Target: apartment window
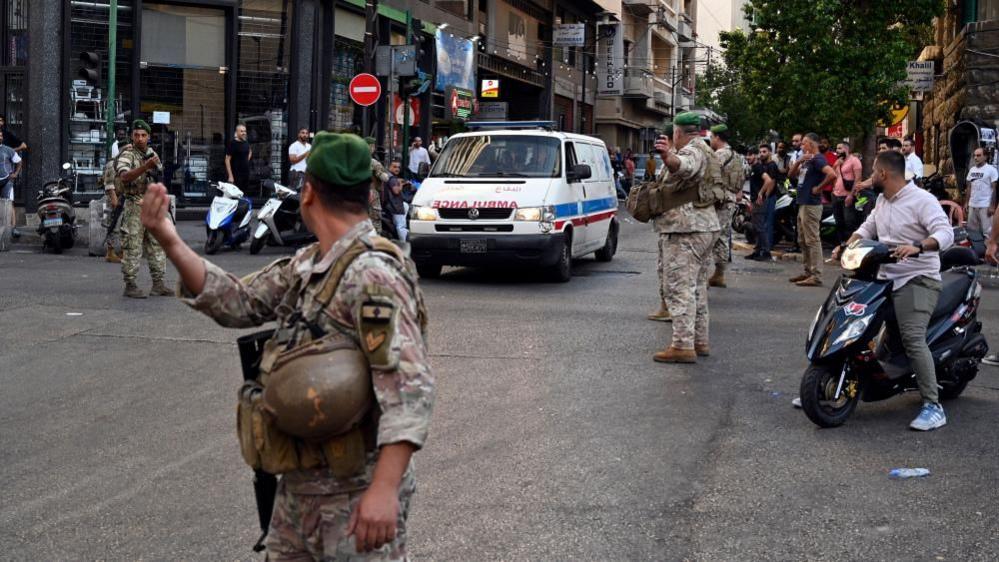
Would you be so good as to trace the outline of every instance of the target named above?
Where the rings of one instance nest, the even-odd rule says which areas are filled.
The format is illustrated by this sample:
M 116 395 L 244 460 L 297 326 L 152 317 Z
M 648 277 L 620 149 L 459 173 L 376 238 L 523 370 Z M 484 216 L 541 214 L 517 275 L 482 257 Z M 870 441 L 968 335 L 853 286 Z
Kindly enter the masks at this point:
M 471 10 L 473 3 L 471 0 L 438 0 L 433 3 L 437 8 L 466 19 L 471 19 Z
M 984 21 L 999 20 L 999 0 L 978 0 L 978 8 L 977 21 Z

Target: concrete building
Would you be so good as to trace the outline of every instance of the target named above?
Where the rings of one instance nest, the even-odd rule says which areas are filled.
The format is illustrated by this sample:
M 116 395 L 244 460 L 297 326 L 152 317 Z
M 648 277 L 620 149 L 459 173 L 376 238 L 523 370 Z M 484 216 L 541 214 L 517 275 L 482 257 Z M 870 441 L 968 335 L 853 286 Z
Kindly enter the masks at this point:
M 237 123 L 246 123 L 253 152 L 249 196 L 259 199 L 268 195 L 263 179 L 279 180 L 287 174 L 287 147 L 300 127 L 318 130 L 350 130 L 376 136 L 381 147 L 401 149 L 403 101 L 390 98 L 388 81 L 383 78 L 383 98 L 365 111 L 349 99 L 348 83 L 358 72 L 375 72 L 374 56 L 365 51 L 365 0 L 119 0 L 115 56 L 116 92 L 109 104 L 109 0 L 0 0 L 0 35 L 7 47 L 0 70 L 0 110 L 8 119 L 8 129 L 28 142 L 27 170 L 16 190 L 15 204 L 31 208 L 40 184 L 58 174 L 61 162 L 73 161 L 80 174 L 76 192 L 79 203 L 103 194 L 97 180 L 106 161 L 110 141 L 105 122 L 110 112 L 121 136 L 133 118 L 144 118 L 153 125 L 152 144 L 165 164 L 164 180 L 181 204 L 200 204 L 212 196 L 211 182 L 224 178 L 225 148 Z M 596 15 L 603 8 L 589 0 L 379 0 L 372 27 L 377 45 L 419 44 L 418 68 L 432 83 L 412 96 L 410 136 L 450 135 L 473 115 L 449 111 L 459 95 L 463 109 L 484 105 L 510 119 L 553 119 L 566 131 L 593 131 L 595 97 L 592 57 Z M 585 24 L 588 43 L 582 47 L 554 48 L 554 27 L 562 22 Z M 481 79 L 499 80 L 498 97 L 481 98 Z M 407 38 L 407 19 L 411 22 L 412 34 Z
M 648 152 L 665 120 L 676 114 L 692 107 L 698 51 L 696 41 L 696 12 L 698 0 L 599 0 L 605 11 L 603 18 L 608 23 L 619 23 L 624 39 L 624 57 L 616 71 L 623 79 L 621 94 L 598 95 L 596 111 L 596 134 L 610 146 L 642 152 Z M 606 57 L 602 49 L 598 57 Z
M 712 51 L 717 52 L 721 51 L 720 33 L 730 31 L 738 29 L 748 32 L 751 27 L 751 23 L 745 16 L 743 7 L 747 4 L 746 0 L 697 0 L 697 38 L 700 43 L 709 47 Z
M 978 140 L 973 127 L 970 136 L 954 130 L 956 125 L 963 121 L 978 122 L 979 126 L 994 128 L 999 120 L 999 67 L 996 57 L 999 52 L 999 0 L 960 0 L 948 3 L 947 13 L 934 22 L 935 42 L 921 51 L 920 60 L 934 61 L 936 78 L 933 90 L 924 96 L 921 111 L 921 121 L 916 128 L 922 132 L 924 163 L 935 165 L 944 176 L 954 174 L 958 186 L 963 186 L 971 155 L 970 150 Z M 995 138 L 990 145 L 994 155 Z

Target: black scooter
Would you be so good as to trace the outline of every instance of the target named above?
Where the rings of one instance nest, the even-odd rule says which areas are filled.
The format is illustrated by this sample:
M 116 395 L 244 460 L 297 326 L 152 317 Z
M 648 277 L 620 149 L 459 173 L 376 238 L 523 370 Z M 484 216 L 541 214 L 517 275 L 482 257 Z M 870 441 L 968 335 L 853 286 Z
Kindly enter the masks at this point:
M 816 314 L 807 339 L 806 352 L 810 364 L 803 375 L 800 390 L 802 408 L 810 420 L 821 427 L 835 427 L 844 423 L 861 400 L 868 402 L 886 399 L 904 392 L 918 389 L 917 381 L 902 346 L 892 300 L 892 282 L 876 278 L 881 265 L 895 262 L 889 247 L 877 241 L 861 240 L 850 245 L 843 253 L 842 266 L 854 274 L 838 279 L 826 301 Z M 943 288 L 927 330 L 927 340 L 934 359 L 941 400 L 957 398 L 977 374 L 979 363 L 989 350 L 977 313 L 982 289 L 974 265 L 976 258 L 967 248 L 954 247 L 941 254 Z
M 43 251 L 47 248 L 58 254 L 64 250 L 74 246 L 77 228 L 75 210 L 73 206 L 72 194 L 76 184 L 76 171 L 73 165 L 67 162 L 63 164 L 61 174 L 58 180 L 45 183 L 42 189 L 38 192 L 36 197 L 39 222 L 37 231 L 43 242 Z

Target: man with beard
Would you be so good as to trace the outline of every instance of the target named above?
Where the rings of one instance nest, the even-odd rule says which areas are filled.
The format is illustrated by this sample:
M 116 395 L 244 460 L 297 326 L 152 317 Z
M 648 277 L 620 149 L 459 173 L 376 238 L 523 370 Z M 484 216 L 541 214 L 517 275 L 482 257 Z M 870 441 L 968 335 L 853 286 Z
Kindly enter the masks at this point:
M 773 227 L 777 195 L 776 180 L 780 173 L 777 164 L 771 160 L 770 146 L 762 143 L 758 149 L 756 161 L 751 168 L 750 180 L 750 197 L 753 207 L 752 216 L 754 229 L 757 234 L 756 250 L 745 259 L 760 261 L 772 261 Z

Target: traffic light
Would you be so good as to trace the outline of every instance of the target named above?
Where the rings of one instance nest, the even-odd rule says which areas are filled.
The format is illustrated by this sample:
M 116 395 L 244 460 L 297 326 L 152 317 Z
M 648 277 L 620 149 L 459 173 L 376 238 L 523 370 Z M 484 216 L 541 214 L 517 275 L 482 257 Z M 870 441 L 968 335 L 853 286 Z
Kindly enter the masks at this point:
M 421 60 L 426 53 L 426 36 L 423 32 L 423 21 L 417 18 L 413 18 L 411 21 L 411 32 L 410 43 L 416 46 L 416 56 L 418 61 Z
M 80 79 L 85 81 L 88 85 L 99 88 L 101 80 L 101 58 L 99 54 L 93 51 L 82 51 L 79 56 L 79 67 L 77 75 Z

